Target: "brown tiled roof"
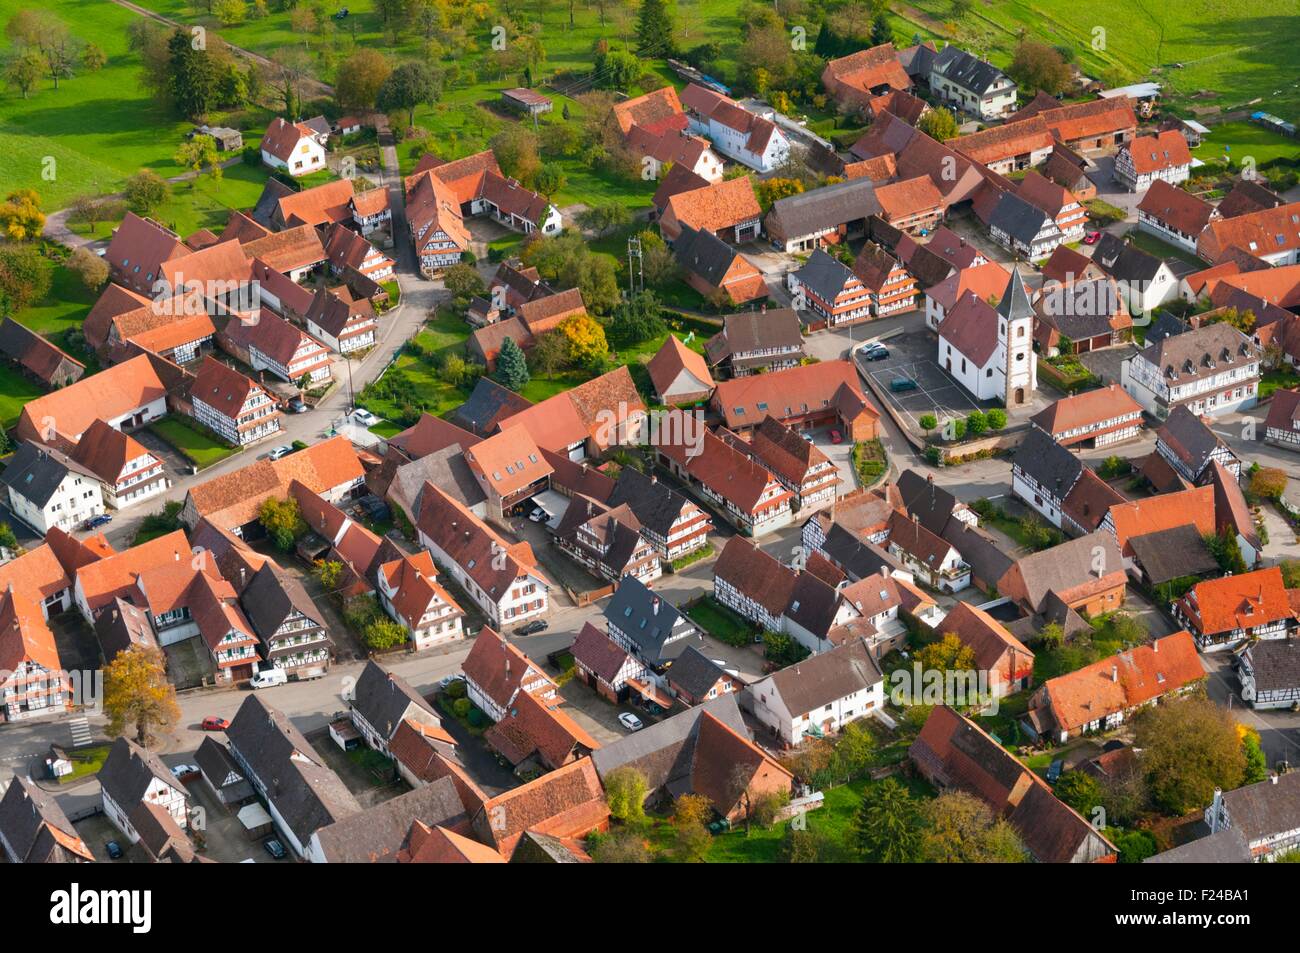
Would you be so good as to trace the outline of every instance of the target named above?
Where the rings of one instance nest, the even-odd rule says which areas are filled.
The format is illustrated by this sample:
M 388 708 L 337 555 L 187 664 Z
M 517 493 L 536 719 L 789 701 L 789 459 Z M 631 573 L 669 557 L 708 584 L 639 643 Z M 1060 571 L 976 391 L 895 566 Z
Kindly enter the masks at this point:
M 113 428 L 101 419 L 97 419 L 89 427 L 71 454 L 72 458 L 109 484 L 116 483 L 128 462 L 144 456 L 149 452 L 132 437 Z
M 128 211 L 122 222 L 115 231 L 104 256 L 111 267 L 120 268 L 132 282 L 138 281 L 146 288 L 151 288 L 158 275 L 161 265 L 168 260 L 186 255 L 188 251 L 176 234 L 156 223 Z
M 797 580 L 797 574 L 749 540 L 736 534 L 728 540 L 714 565 L 714 578 L 724 580 L 760 605 L 773 617 L 778 617 L 786 610 Z
M 608 826 L 609 811 L 599 779 L 590 758 L 585 757 L 484 802 L 473 820 L 475 834 L 508 856 L 525 831 L 536 831 L 562 838 L 577 838 Z
M 1141 408 L 1131 396 L 1116 384 L 1106 387 L 1084 392 L 1058 400 L 1031 418 L 1032 422 L 1051 435 L 1126 415 L 1141 412 Z
M 1052 135 L 1042 117 L 1032 117 L 1018 122 L 1011 122 L 949 140 L 948 144 L 962 154 L 979 163 L 986 164 L 1007 159 L 1017 155 L 1050 149 L 1053 141 Z
M 314 225 L 300 225 L 247 243 L 242 246 L 244 254 L 250 258 L 257 257 L 281 273 L 288 273 L 298 269 L 315 265 L 326 260 L 327 256 Z
M 690 373 L 707 389 L 712 389 L 714 382 L 703 355 L 684 345 L 676 335 L 669 334 L 664 343 L 647 364 L 647 370 L 657 393 L 663 394 L 683 371 Z
M 1208 225 L 1198 241 L 1198 255 L 1214 264 L 1224 259 L 1229 248 L 1237 247 L 1257 255 L 1278 254 L 1300 248 L 1300 202 L 1293 203 L 1212 222 Z
M 422 863 L 445 864 L 468 863 L 507 863 L 506 859 L 494 849 L 441 826 L 430 827 L 417 818 L 413 822 L 405 845 L 397 856 L 398 863 Z
M 261 149 L 281 160 L 287 162 L 299 142 L 304 138 L 310 138 L 313 134 L 312 130 L 303 123 L 290 123 L 277 115 L 268 126 L 261 141 Z
M 555 768 L 599 748 L 600 744 L 561 708 L 559 700 L 543 700 L 534 695 L 521 693 L 517 696 L 504 717 L 485 732 L 483 739 L 515 765 L 536 754 L 545 766 Z
M 614 105 L 613 114 L 625 136 L 633 126 L 640 126 L 655 131 L 661 132 L 667 129 L 685 129 L 687 121 L 676 90 L 671 85 Z
M 51 421 L 57 440 L 69 445 L 97 419 L 117 417 L 162 399 L 167 393 L 147 356 L 142 355 L 84 378 L 73 384 L 24 404 L 17 429 L 18 435 L 26 440 L 40 440 Z
M 1126 712 L 1172 692 L 1176 692 L 1206 677 L 1194 642 L 1188 631 L 1180 631 L 1096 662 L 1068 674 L 1051 679 L 1044 683 L 1037 701 L 1049 710 L 1058 729 L 1074 732 L 1095 721 L 1101 721 L 1112 714 Z
M 998 344 L 998 328 L 1000 319 L 997 311 L 982 298 L 969 291 L 961 296 L 957 302 L 946 314 L 939 328 L 940 337 L 957 351 L 972 361 L 977 368 L 982 368 L 994 354 Z
M 898 58 L 897 52 L 892 42 L 872 47 L 829 61 L 822 74 L 822 81 L 833 93 L 837 92 L 832 83 L 841 84 L 864 95 L 874 88 L 887 84 L 895 89 L 909 89 L 913 83 Z
M 1139 174 L 1153 173 L 1190 164 L 1191 156 L 1185 137 L 1178 131 L 1171 130 L 1154 135 L 1137 137 L 1122 147 L 1129 152 L 1135 171 Z
M 887 184 L 876 185 L 875 195 L 885 214 L 891 220 L 942 208 L 943 200 L 942 195 L 927 175 L 915 177 Z
M 1096 530 L 1101 524 L 1111 506 L 1126 502 L 1126 498 L 1098 476 L 1093 470 L 1085 467 L 1080 473 L 1080 477 L 1071 488 L 1062 502 L 1062 512 L 1086 531 L 1090 532 Z
M 505 497 L 536 482 L 546 479 L 552 471 L 526 429 L 518 425 L 503 427 L 498 433 L 464 449 L 465 460 L 482 484 L 498 497 Z
M 517 310 L 517 315 L 527 327 L 530 334 L 536 337 L 556 327 L 566 318 L 587 313 L 581 292 L 577 287 L 554 294 L 542 297 L 521 304 Z
M 548 580 L 537 566 L 536 559 L 527 541 L 511 544 L 452 497 L 430 483 L 426 483 L 421 493 L 419 529 L 432 540 L 494 601 L 501 599 L 517 578 L 526 573 L 548 584 Z
M 1131 555 L 1130 538 L 1193 522 L 1202 535 L 1216 532 L 1213 487 L 1207 485 L 1112 506 L 1109 513 L 1115 528 L 1115 537 L 1126 555 Z
M 1161 179 L 1156 179 L 1138 206 L 1138 210 L 1185 234 L 1197 236 L 1215 215 L 1215 208 L 1200 198 Z
M 690 451 L 695 445 L 693 440 L 686 440 L 688 425 L 665 431 L 673 437 L 682 436 L 681 442 L 665 439 L 657 446 L 661 452 L 687 470 L 691 477 L 732 504 L 743 513 L 755 512 L 764 494 L 774 481 L 772 473 L 734 446 L 735 441 L 724 440 L 710 430 L 704 430 L 696 452 L 693 456 Z M 776 496 L 765 502 L 765 506 L 774 506 L 782 502 L 782 496 Z M 788 499 L 792 494 L 786 493 L 783 498 Z
M 1034 654 L 1000 623 L 985 611 L 969 603 L 959 601 L 945 616 L 939 624 L 941 633 L 953 633 L 973 651 L 977 670 L 990 672 L 997 671 L 1002 678 L 1013 681 L 1032 674 Z
M 1131 101 L 1126 97 L 1106 98 L 1044 109 L 1038 114 L 1055 137 L 1065 142 L 1135 129 L 1137 124 Z
M 0 597 L 0 670 L 6 674 L 6 683 L 23 662 L 31 661 L 52 673 L 60 672 L 62 667 L 54 636 L 46 623 L 40 607 L 31 593 L 21 592 L 11 582 Z
M 665 215 L 671 214 L 680 224 L 714 232 L 760 217 L 762 213 L 750 176 L 746 175 L 717 182 L 706 187 L 676 194 L 668 200 Z
M 714 393 L 713 403 L 723 415 L 728 427 L 744 426 L 758 423 L 769 413 L 779 418 L 796 415 L 826 406 L 826 401 L 833 403 L 842 387 L 861 399 L 867 413 L 878 418 L 879 413 L 863 396 L 854 367 L 847 360 L 830 360 L 732 380 L 719 383 Z

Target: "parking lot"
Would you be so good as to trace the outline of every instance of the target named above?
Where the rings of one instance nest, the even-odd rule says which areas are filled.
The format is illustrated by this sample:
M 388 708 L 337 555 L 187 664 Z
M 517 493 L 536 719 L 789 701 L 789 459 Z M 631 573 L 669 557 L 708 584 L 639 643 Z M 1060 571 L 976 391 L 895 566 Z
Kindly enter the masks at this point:
M 890 357 L 877 361 L 866 361 L 858 351 L 859 366 L 877 385 L 916 433 L 922 433 L 918 418 L 927 413 L 933 413 L 941 424 L 947 418 L 966 416 L 982 406 L 932 359 L 935 345 L 930 333 L 917 331 L 897 336 L 885 341 Z M 890 389 L 894 380 L 914 380 L 916 389 L 896 392 Z

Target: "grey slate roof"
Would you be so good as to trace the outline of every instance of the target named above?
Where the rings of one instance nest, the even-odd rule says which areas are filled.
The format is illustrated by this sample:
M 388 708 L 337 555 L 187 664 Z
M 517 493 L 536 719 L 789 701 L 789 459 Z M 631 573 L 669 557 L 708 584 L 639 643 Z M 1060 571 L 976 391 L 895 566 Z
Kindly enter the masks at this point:
M 250 216 L 256 222 L 266 228 L 275 228 L 274 217 L 278 209 L 280 199 L 289 195 L 293 195 L 296 191 L 280 180 L 272 177 L 267 182 Z
M 838 524 L 832 524 L 821 547 L 824 555 L 844 572 L 851 580 L 856 581 L 875 575 L 885 567 L 891 572 L 904 569 L 901 561 L 880 547 L 858 537 Z
M 605 607 L 603 615 L 639 647 L 642 657 L 650 660 L 669 661 L 679 656 L 693 641 L 689 638 L 682 638 L 665 647 L 665 640 L 675 631 L 695 630 L 693 624 L 665 599 L 652 592 L 635 576 L 625 576 Z
M 63 862 L 69 859 L 70 855 L 47 830 L 45 824 L 73 837 L 79 836 L 56 799 L 33 782 L 30 778 L 14 776 L 0 801 L 0 840 L 8 844 L 15 856 L 14 863 L 40 863 Z M 0 860 L 6 856 L 0 851 Z
M 678 264 L 687 271 L 695 274 L 713 286 L 720 286 L 738 253 L 732 246 L 707 229 L 697 230 L 688 225 L 683 225 L 681 233 L 673 245 L 673 253 Z
M 937 535 L 942 535 L 952 519 L 959 502 L 954 495 L 920 473 L 909 468 L 900 475 L 896 483 L 908 515 L 914 517 L 927 530 Z
M 102 790 L 117 804 L 127 811 L 143 797 L 153 779 L 161 780 L 171 787 L 183 792 L 183 788 L 156 754 L 148 751 L 128 739 L 119 737 L 114 742 L 97 776 Z
M 254 575 L 240 596 L 241 604 L 256 633 L 263 639 L 269 639 L 295 610 L 316 624 L 322 625 L 322 615 L 299 580 L 280 569 L 274 562 L 268 560 Z
M 467 824 L 469 820 L 451 777 L 442 777 L 430 783 L 319 828 L 316 832 L 322 851 L 329 863 L 396 863 L 398 853 L 405 843 L 413 822 L 418 819 L 430 827 L 441 826 L 453 829 Z
M 1189 469 L 1195 478 L 1210 464 L 1214 453 L 1223 443 L 1204 421 L 1185 406 L 1180 405 L 1173 409 L 1157 434 L 1157 442 L 1165 444 Z
M 1190 326 L 1170 312 L 1161 310 L 1157 312 L 1145 335 L 1145 342 L 1148 346 L 1158 343 L 1164 339 L 1190 330 Z
M 989 227 L 1001 230 L 1016 240 L 1028 245 L 1037 237 L 1047 223 L 1052 220 L 1048 213 L 1026 201 L 1014 193 L 1008 192 L 1002 194 L 989 219 Z
M 645 775 L 650 790 L 655 791 L 691 774 L 695 741 L 701 716 L 707 712 L 745 738 L 752 737 L 742 718 L 735 693 L 728 693 L 652 725 L 592 752 L 591 757 L 595 768 L 602 780 L 619 767 L 632 764 Z
M 795 276 L 801 284 L 806 286 L 824 301 L 833 303 L 848 282 L 855 279 L 853 271 L 818 247 L 810 256 L 806 263 L 795 272 Z
M 399 726 L 405 712 L 413 705 L 437 719 L 436 713 L 426 700 L 402 677 L 390 672 L 374 661 L 370 659 L 357 680 L 353 693 L 352 707 L 375 729 L 390 738 Z
M 463 448 L 457 443 L 400 466 L 396 470 L 388 491 L 388 496 L 408 510 L 413 521 L 418 518 L 420 494 L 426 482 L 430 482 L 470 510 L 486 501 L 486 495 L 481 485 L 474 477 L 463 455 Z
M 1092 260 L 1106 273 L 1117 280 L 1132 282 L 1148 281 L 1154 278 L 1159 269 L 1164 263 L 1161 259 L 1133 245 L 1124 242 L 1121 238 L 1110 233 L 1103 233 L 1102 238 L 1095 247 Z
M 803 341 L 800 323 L 797 315 L 792 309 L 785 308 L 725 315 L 723 330 L 710 338 L 705 344 L 706 358 L 712 366 L 737 354 L 768 349 L 798 348 L 802 352 Z
M 281 818 L 304 846 L 317 829 L 362 810 L 355 798 L 333 771 L 323 764 L 321 757 L 286 715 L 266 703 L 255 693 L 244 700 L 226 732 L 233 755 L 261 783 Z
M 954 547 L 965 562 L 971 566 L 973 575 L 987 584 L 994 585 L 1013 564 L 1012 558 L 999 548 L 991 538 L 967 524 L 955 520 L 950 522 L 941 537 Z
M 1252 858 L 1247 841 L 1240 830 L 1234 826 L 1144 859 L 1143 863 L 1156 864 L 1251 863 Z
M 17 494 L 40 508 L 47 504 L 65 478 L 71 473 L 79 474 L 98 485 L 100 480 L 89 470 L 59 451 L 35 443 L 23 443 L 17 450 L 0 476 L 0 483 L 9 487 Z
M 669 531 L 689 501 L 663 482 L 632 467 L 625 467 L 621 469 L 608 503 L 612 508 L 626 503 L 644 528 L 666 538 Z
M 1258 641 L 1247 650 L 1257 687 L 1261 692 L 1300 688 L 1300 639 L 1265 639 Z
M 218 789 L 247 782 L 242 770 L 231 755 L 227 747 L 209 735 L 204 738 L 194 756 L 194 760 L 206 778 Z
M 1080 475 L 1083 465 L 1073 453 L 1055 441 L 1050 435 L 1035 427 L 1028 430 L 1023 441 L 1017 449 L 1013 458 L 1013 465 L 1031 477 L 1039 484 L 1063 499 Z
M 491 435 L 500 421 L 532 406 L 531 402 L 497 383 L 488 377 L 480 377 L 467 400 L 447 415 L 448 421 L 483 438 Z
M 157 648 L 158 644 L 148 613 L 121 598 L 116 598 L 113 604 L 100 612 L 95 621 L 94 626 L 105 660 L 111 663 L 118 653 L 136 645 Z
M 1300 828 L 1300 772 L 1289 773 L 1225 792 L 1223 798 L 1232 826 L 1242 831 L 1247 841 L 1251 842 Z
M 725 671 L 696 648 L 692 646 L 682 653 L 668 671 L 668 679 L 672 684 L 681 688 L 696 697 L 704 696 L 725 675 Z
M 873 183 L 866 179 L 854 179 L 779 199 L 773 205 L 768 214 L 768 227 L 776 226 L 780 232 L 789 238 L 810 234 L 880 213 L 882 209 L 875 195 Z
M 935 56 L 932 66 L 932 73 L 936 72 L 975 95 L 982 96 L 1005 76 L 1002 72 L 991 64 L 976 57 L 949 43 Z
M 795 717 L 811 712 L 853 693 L 869 688 L 882 680 L 882 674 L 872 657 L 865 640 L 858 639 L 839 646 L 829 651 L 811 656 L 774 674 L 772 681 L 790 713 Z
M 1130 538 L 1129 542 L 1139 563 L 1151 582 L 1156 585 L 1185 576 L 1199 576 L 1218 571 L 1218 563 L 1208 549 L 1194 524 L 1189 524 Z

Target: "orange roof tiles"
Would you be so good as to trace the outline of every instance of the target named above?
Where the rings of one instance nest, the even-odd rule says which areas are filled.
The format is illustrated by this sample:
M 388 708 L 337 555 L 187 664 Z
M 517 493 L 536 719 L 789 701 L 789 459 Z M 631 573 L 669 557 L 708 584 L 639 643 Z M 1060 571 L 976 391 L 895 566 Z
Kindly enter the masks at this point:
M 56 443 L 68 448 L 99 418 L 117 418 L 161 400 L 165 397 L 166 391 L 148 356 L 141 355 L 87 377 L 71 385 L 29 402 L 23 407 L 16 432 L 22 439 Z
M 136 579 L 148 570 L 174 562 L 181 562 L 188 569 L 192 557 L 189 543 L 183 530 L 177 530 L 165 535 L 86 565 L 76 571 L 76 586 L 79 595 L 93 612 L 134 588 Z
M 1128 150 L 1135 170 L 1139 174 L 1148 174 L 1191 164 L 1191 157 L 1186 138 L 1179 131 L 1171 130 L 1153 135 L 1137 137 L 1123 147 Z
M 39 605 L 30 594 L 19 592 L 11 582 L 0 597 L 0 686 L 5 685 L 21 664 L 30 660 L 50 672 L 60 672 L 62 665 L 53 634 L 46 623 Z
M 1109 517 L 1113 522 L 1116 540 L 1125 556 L 1131 557 L 1133 553 L 1129 540 L 1134 537 L 1193 523 L 1203 535 L 1216 533 L 1213 487 L 1208 485 L 1160 495 L 1111 507 Z
M 471 470 L 484 486 L 496 497 L 505 497 L 548 477 L 553 470 L 531 438 L 527 429 L 515 423 L 502 428 L 500 432 L 477 443 L 473 447 L 464 449 L 464 457 Z
M 1210 636 L 1242 629 L 1249 629 L 1283 620 L 1293 620 L 1295 615 L 1279 566 L 1273 566 L 1251 572 L 1198 582 L 1177 604 L 1178 609 L 1196 628 L 1200 634 Z
M 683 225 L 714 232 L 760 217 L 762 213 L 750 176 L 746 175 L 732 179 L 719 181 L 704 188 L 679 193 L 669 198 L 664 215 Z

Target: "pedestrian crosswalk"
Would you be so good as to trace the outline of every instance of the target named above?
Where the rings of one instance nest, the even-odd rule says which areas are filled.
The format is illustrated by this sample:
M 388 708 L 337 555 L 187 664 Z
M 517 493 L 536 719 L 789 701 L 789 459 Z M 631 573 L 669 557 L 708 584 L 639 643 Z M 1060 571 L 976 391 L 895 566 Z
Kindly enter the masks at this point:
M 86 717 L 73 719 L 69 724 L 72 737 L 73 747 L 81 747 L 90 744 L 92 736 Z

